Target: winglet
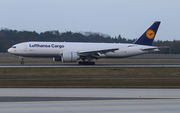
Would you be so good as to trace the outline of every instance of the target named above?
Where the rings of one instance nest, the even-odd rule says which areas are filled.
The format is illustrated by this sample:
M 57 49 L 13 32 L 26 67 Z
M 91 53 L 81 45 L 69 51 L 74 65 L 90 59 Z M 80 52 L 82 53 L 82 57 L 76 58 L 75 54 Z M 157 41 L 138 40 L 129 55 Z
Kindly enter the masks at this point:
M 144 33 L 139 39 L 134 42 L 134 44 L 145 45 L 151 46 L 152 44 L 157 31 L 160 24 L 160 21 L 155 21 Z

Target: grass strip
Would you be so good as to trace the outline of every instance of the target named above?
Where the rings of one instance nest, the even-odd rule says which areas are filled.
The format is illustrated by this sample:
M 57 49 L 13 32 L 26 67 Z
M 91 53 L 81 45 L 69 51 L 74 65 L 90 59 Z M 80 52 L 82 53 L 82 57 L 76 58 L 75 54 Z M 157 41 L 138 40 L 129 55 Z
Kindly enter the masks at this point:
M 95 87 L 106 88 L 160 88 L 180 88 L 180 69 L 178 68 L 168 68 L 164 67 L 154 68 L 147 67 L 143 68 L 137 68 L 139 67 L 135 68 L 0 68 L 0 87 L 90 87 L 97 88 Z

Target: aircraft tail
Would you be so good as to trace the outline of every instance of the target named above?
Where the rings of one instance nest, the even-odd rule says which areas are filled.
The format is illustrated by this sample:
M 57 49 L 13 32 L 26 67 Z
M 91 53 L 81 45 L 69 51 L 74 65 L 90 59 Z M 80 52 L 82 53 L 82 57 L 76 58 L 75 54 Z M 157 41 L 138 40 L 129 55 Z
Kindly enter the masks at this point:
M 151 46 L 152 44 L 157 31 L 160 24 L 160 21 L 155 21 L 144 33 L 143 35 L 142 33 L 142 36 L 134 42 L 134 44 L 145 45 Z

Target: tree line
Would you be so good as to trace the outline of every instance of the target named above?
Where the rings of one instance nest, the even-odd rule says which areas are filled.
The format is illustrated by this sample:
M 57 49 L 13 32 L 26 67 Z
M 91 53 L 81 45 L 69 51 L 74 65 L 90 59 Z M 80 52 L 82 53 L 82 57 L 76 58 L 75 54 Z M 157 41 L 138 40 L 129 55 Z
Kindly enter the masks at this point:
M 116 37 L 112 37 L 108 35 L 100 33 L 88 32 L 84 32 L 80 33 L 76 32 L 74 33 L 70 31 L 64 32 L 62 32 L 62 33 L 57 30 L 49 31 L 38 33 L 35 31 L 20 31 L 8 29 L 1 29 L 0 32 L 0 52 L 7 52 L 7 49 L 11 47 L 12 45 L 23 42 L 30 41 L 43 41 L 62 42 L 93 42 L 116 43 L 132 43 L 136 41 L 136 39 L 127 39 L 120 36 L 122 35 L 120 35 Z M 158 41 L 154 41 L 153 45 L 156 46 L 169 46 L 169 48 L 162 48 L 160 52 L 157 53 L 164 54 L 170 54 L 168 53 L 175 54 L 180 54 L 180 41 L 175 40 L 173 41 L 166 41 L 156 40 Z

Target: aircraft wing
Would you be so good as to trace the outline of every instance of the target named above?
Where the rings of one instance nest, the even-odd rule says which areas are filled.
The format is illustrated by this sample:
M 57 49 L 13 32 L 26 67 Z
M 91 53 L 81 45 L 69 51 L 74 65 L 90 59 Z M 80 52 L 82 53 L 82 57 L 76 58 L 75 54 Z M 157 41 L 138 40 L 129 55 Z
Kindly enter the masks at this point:
M 98 49 L 88 50 L 84 50 L 78 51 L 78 55 L 79 54 L 83 56 L 90 55 L 98 55 L 98 53 L 103 54 L 110 52 L 113 52 L 120 49 L 118 48 L 105 48 L 103 49 Z

